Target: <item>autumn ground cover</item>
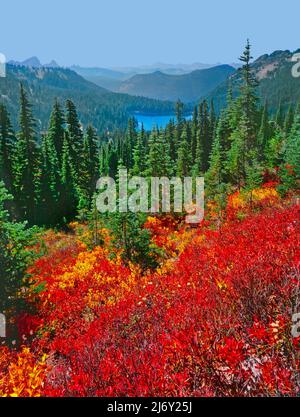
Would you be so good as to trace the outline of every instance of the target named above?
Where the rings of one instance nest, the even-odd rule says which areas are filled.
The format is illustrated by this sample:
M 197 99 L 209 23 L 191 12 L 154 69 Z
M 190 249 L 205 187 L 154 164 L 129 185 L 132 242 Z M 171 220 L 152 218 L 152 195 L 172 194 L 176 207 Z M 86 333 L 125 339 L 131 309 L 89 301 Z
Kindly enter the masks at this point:
M 238 192 L 230 197 L 226 209 L 221 214 L 212 203 L 204 221 L 198 228 L 190 228 L 172 217 L 149 217 L 145 225 L 152 233 L 154 243 L 162 248 L 164 255 L 157 270 L 144 273 L 134 264 L 124 265 L 119 252 L 112 254 L 109 249 L 109 236 L 101 247 L 89 248 L 80 233 L 70 234 L 47 232 L 44 237 L 46 252 L 29 269 L 31 284 L 27 297 L 32 312 L 19 318 L 19 331 L 23 343 L 16 349 L 1 347 L 0 352 L 0 395 L 5 396 L 259 396 L 296 395 L 300 393 L 299 360 L 300 339 L 291 335 L 292 315 L 299 309 L 297 292 L 300 280 L 300 206 L 294 198 L 281 200 L 271 183 L 252 192 L 250 205 L 248 195 Z

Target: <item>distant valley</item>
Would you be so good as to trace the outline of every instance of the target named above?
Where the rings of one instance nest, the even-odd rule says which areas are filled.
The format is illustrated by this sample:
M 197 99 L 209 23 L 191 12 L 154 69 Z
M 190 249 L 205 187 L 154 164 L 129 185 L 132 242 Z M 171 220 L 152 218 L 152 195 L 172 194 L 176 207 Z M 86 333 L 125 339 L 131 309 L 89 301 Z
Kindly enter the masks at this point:
M 17 123 L 19 82 L 22 82 L 28 92 L 38 124 L 38 130 L 47 129 L 47 121 L 55 98 L 62 102 L 69 98 L 75 101 L 82 125 L 92 124 L 101 132 L 125 127 L 129 118 L 138 113 L 141 118 L 149 117 L 149 126 L 156 117 L 174 115 L 175 102 L 179 99 L 185 103 L 185 115 L 190 114 L 194 104 L 203 99 L 213 100 L 217 113 L 225 106 L 228 87 L 231 83 L 234 96 L 238 96 L 241 74 L 238 64 L 224 65 L 195 64 L 187 65 L 155 64 L 151 66 L 138 67 L 106 68 L 73 66 L 69 68 L 62 68 L 55 60 L 43 65 L 37 57 L 31 57 L 24 61 L 10 61 L 7 67 L 7 78 L 0 78 L 0 102 L 4 103 L 11 114 L 14 125 Z M 292 57 L 295 52 L 287 51 L 276 51 L 269 55 L 265 54 L 251 64 L 252 70 L 259 82 L 258 92 L 263 101 L 267 100 L 271 111 L 277 108 L 280 102 L 285 109 L 298 101 L 300 94 L 300 83 L 298 78 L 291 77 Z

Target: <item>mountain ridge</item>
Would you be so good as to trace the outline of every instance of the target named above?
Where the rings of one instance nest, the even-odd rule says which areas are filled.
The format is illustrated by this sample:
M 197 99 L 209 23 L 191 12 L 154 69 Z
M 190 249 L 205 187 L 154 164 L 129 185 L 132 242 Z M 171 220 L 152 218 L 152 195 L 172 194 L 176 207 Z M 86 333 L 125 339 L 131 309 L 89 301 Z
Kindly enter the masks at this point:
M 180 75 L 170 75 L 158 70 L 150 74 L 138 74 L 122 82 L 117 92 L 140 96 L 162 100 L 166 100 L 175 101 L 179 99 L 186 103 L 192 102 L 200 99 L 206 95 L 229 76 L 235 72 L 235 68 L 226 64 L 206 69 L 192 71 L 191 73 Z
M 7 64 L 6 78 L 0 78 L 0 101 L 6 105 L 11 115 L 14 126 L 17 125 L 19 106 L 19 84 L 22 82 L 28 94 L 28 97 L 33 106 L 33 111 L 38 123 L 38 129 L 42 130 L 46 129 L 53 103 L 57 98 L 62 104 L 68 99 L 73 100 L 78 110 L 79 116 L 83 125 L 92 124 L 101 132 L 118 128 L 124 128 L 127 124 L 128 119 L 136 111 L 154 111 L 160 114 L 167 114 L 174 111 L 174 103 L 135 97 L 124 94 L 113 93 L 90 82 L 85 79 L 72 70 L 64 68 L 52 68 L 44 67 L 36 68 L 25 66 Z

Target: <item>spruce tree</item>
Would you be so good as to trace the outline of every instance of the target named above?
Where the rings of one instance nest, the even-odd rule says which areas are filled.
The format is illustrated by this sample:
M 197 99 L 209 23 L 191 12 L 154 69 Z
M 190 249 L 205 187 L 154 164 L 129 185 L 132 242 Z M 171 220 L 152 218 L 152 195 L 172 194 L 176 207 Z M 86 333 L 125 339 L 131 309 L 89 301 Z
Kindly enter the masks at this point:
M 185 124 L 182 132 L 180 144 L 178 151 L 177 170 L 177 176 L 182 177 L 186 177 L 191 175 L 192 161 L 191 155 L 191 151 L 188 140 L 188 134 L 187 125 Z
M 7 190 L 11 193 L 13 192 L 13 162 L 14 148 L 16 140 L 11 124 L 9 115 L 6 108 L 3 104 L 0 104 L 0 178 L 4 183 Z
M 56 99 L 50 117 L 48 133 L 48 138 L 54 145 L 60 166 L 62 161 L 62 152 L 64 137 L 64 124 L 65 122 L 63 113 L 60 105 Z
M 66 118 L 68 138 L 70 149 L 70 155 L 74 171 L 74 175 L 76 184 L 79 185 L 81 167 L 83 158 L 82 160 L 83 141 L 84 143 L 83 137 L 83 133 L 81 125 L 80 125 L 75 104 L 70 100 L 66 100 Z
M 288 113 L 287 111 L 286 117 L 284 123 L 284 132 L 286 136 L 288 136 L 290 132 L 293 125 L 294 119 L 294 110 L 293 106 L 289 106 Z
M 268 108 L 268 104 L 266 100 L 262 113 L 260 126 L 258 134 L 258 145 L 260 152 L 261 158 L 262 160 L 264 150 L 265 150 L 266 145 L 270 137 L 269 113 Z
M 143 127 L 143 125 L 141 130 L 138 134 L 137 141 L 133 149 L 133 164 L 132 175 L 138 176 L 142 176 L 145 171 L 146 167 L 145 135 L 145 132 Z
M 287 139 L 284 150 L 284 163 L 282 169 L 282 173 L 283 187 L 286 189 L 293 189 L 300 190 L 300 105 L 299 105 L 296 112 L 293 125 L 290 133 Z
M 67 223 L 75 217 L 78 200 L 76 187 L 74 179 L 74 173 L 73 162 L 71 156 L 71 147 L 69 141 L 68 134 L 66 131 L 64 139 L 62 154 L 61 184 L 61 190 L 59 203 L 60 209 L 61 217 L 64 223 Z
M 22 84 L 20 84 L 20 114 L 19 119 L 20 129 L 17 138 L 15 164 L 14 168 L 15 174 L 15 186 L 16 200 L 21 216 L 29 221 L 29 223 L 33 224 L 35 220 L 36 210 L 36 197 L 38 161 L 38 152 L 35 129 L 36 123 L 33 117 L 31 106 L 29 102 L 24 88 Z
M 258 151 L 257 147 L 258 143 L 257 137 L 258 123 L 257 95 L 256 93 L 257 81 L 251 69 L 251 48 L 248 40 L 245 50 L 240 59 L 243 63 L 242 72 L 242 83 L 240 89 L 240 95 L 235 103 L 234 109 L 231 110 L 232 121 L 229 123 L 232 127 L 237 124 L 229 139 L 231 143 L 231 147 L 228 151 L 227 170 L 230 180 L 240 188 L 244 183 L 246 178 L 246 167 L 251 166 L 252 161 L 254 156 L 258 158 Z

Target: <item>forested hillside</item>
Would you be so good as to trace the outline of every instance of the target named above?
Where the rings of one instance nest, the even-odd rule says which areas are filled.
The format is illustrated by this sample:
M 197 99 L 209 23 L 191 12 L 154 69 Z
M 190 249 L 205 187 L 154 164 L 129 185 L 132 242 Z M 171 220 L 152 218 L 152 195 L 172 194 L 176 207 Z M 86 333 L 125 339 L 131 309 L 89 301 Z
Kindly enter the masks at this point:
M 13 125 L 16 127 L 17 123 L 19 100 L 19 85 L 21 81 L 33 106 L 33 112 L 37 122 L 37 128 L 39 131 L 47 129 L 47 125 L 53 103 L 57 98 L 62 104 L 68 99 L 74 100 L 77 106 L 80 120 L 85 127 L 88 123 L 94 124 L 100 134 L 107 129 L 112 130 L 116 128 L 122 128 L 126 127 L 128 119 L 135 111 L 152 112 L 159 114 L 168 114 L 173 111 L 174 105 L 169 102 L 161 102 L 144 98 L 131 97 L 127 95 L 112 93 L 94 84 L 89 82 L 73 71 L 61 68 L 36 68 L 21 66 L 9 65 L 7 67 L 7 74 L 6 78 L 0 78 L 0 100 L 7 108 L 11 115 Z
M 252 72 L 259 83 L 257 91 L 262 103 L 267 100 L 270 109 L 274 114 L 280 105 L 287 110 L 290 105 L 295 105 L 299 102 L 300 88 L 299 78 L 291 77 L 292 67 L 296 63 L 292 61 L 292 56 L 300 50 L 293 52 L 288 51 L 276 51 L 269 55 L 265 54 L 253 62 L 251 66 Z M 226 106 L 226 97 L 229 84 L 231 84 L 234 98 L 239 94 L 239 90 L 242 79 L 242 70 L 238 69 L 236 73 L 228 80 L 218 87 L 208 96 L 207 100 L 214 99 L 217 111 Z
M 136 75 L 129 79 L 122 82 L 117 91 L 137 96 L 141 96 L 163 100 L 177 101 L 179 99 L 186 103 L 199 100 L 210 93 L 214 88 L 220 84 L 236 71 L 234 68 L 228 65 L 220 65 L 212 68 L 199 70 L 194 71 L 188 74 L 180 75 L 170 75 L 159 71 L 149 74 L 142 74 Z
M 0 396 L 56 396 L 61 397 L 112 396 L 209 396 L 297 396 L 300 392 L 299 329 L 294 315 L 299 316 L 300 249 L 300 105 L 280 106 L 273 113 L 258 95 L 258 82 L 251 66 L 251 48 L 248 41 L 241 58 L 239 93 L 236 98 L 230 86 L 227 91 L 227 106 L 217 115 L 213 102 L 203 100 L 195 106 L 192 120 L 185 120 L 183 102 L 176 102 L 176 118 L 163 129 L 138 130 L 134 119 L 130 117 L 126 131 L 114 131 L 109 139 L 100 139 L 92 125 L 82 128 L 75 103 L 69 99 L 62 105 L 55 100 L 47 128 L 42 134 L 38 130 L 31 103 L 36 91 L 28 81 L 18 87 L 19 113 L 17 128 L 13 128 L 7 105 L 0 104 L 0 307 L 7 321 L 7 332 L 0 349 Z M 120 168 L 127 169 L 129 178 L 142 177 L 149 185 L 152 177 L 205 178 L 205 218 L 192 226 L 185 222 L 185 211 L 175 213 L 173 196 L 170 202 L 170 213 L 120 210 L 125 198 L 116 191 L 115 207 L 103 213 L 97 209 L 96 179 L 106 175 L 120 184 Z M 54 78 L 56 92 L 69 81 L 62 77 L 60 88 Z M 12 74 L 8 79 L 15 88 Z M 33 70 L 34 80 L 39 73 Z

